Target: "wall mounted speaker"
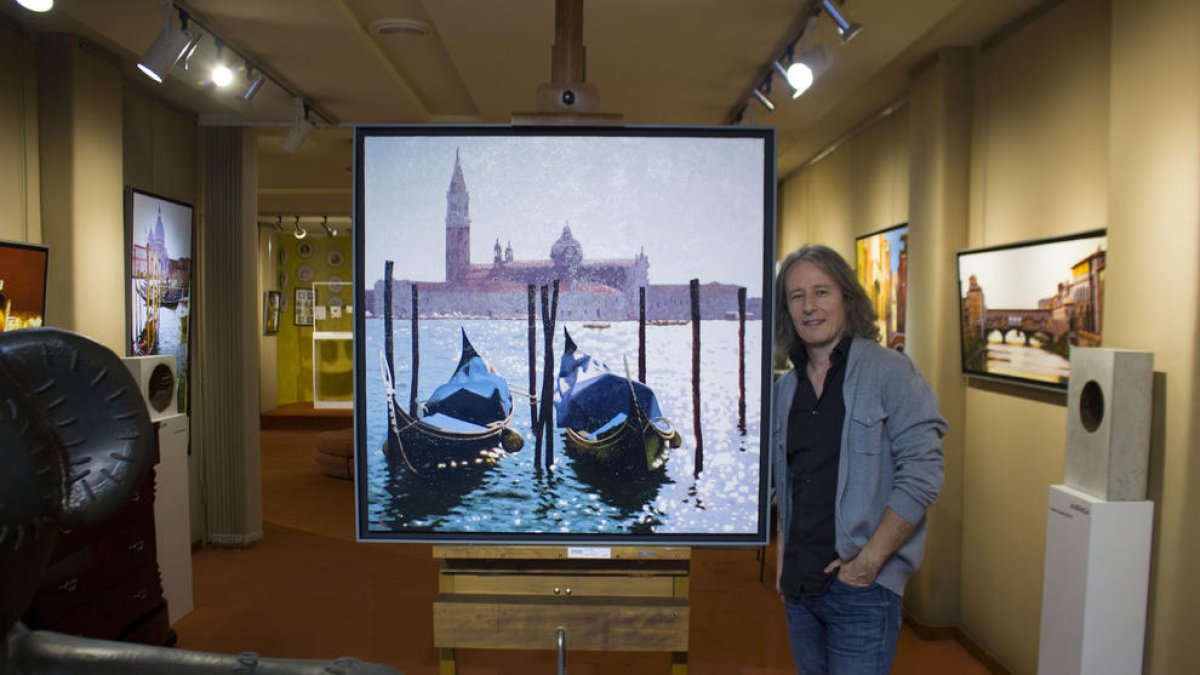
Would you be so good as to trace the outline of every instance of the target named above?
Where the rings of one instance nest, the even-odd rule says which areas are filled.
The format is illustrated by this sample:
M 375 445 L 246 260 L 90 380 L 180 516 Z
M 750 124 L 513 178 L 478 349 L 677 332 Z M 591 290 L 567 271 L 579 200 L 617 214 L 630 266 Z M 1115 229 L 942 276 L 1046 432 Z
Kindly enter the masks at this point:
M 155 421 L 179 413 L 176 398 L 177 387 L 176 370 L 176 357 L 172 355 L 154 355 L 156 356 L 126 357 L 123 360 L 138 383 L 140 392 L 146 403 L 151 420 Z
M 1152 419 L 1153 354 L 1149 352 L 1100 348 L 1076 348 L 1071 349 L 1067 407 L 1068 411 L 1067 442 L 1064 483 L 1069 486 L 1097 498 L 1109 501 L 1140 501 L 1146 498 L 1150 436 Z

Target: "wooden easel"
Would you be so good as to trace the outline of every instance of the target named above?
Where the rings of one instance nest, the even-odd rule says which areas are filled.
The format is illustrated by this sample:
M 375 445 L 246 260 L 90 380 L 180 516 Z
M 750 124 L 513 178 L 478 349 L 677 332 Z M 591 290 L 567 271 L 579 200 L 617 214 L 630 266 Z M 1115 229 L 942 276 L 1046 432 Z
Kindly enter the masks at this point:
M 439 561 L 439 593 L 434 604 L 434 644 L 440 651 L 440 674 L 456 675 L 456 649 L 559 649 L 564 635 L 571 648 L 588 651 L 663 651 L 672 653 L 671 675 L 686 675 L 689 626 L 688 596 L 691 549 L 686 547 L 634 547 L 494 546 L 448 545 L 433 547 L 433 557 Z M 582 36 L 583 0 L 556 0 L 555 43 L 552 49 L 551 81 L 537 88 L 535 112 L 513 114 L 513 125 L 560 125 L 601 126 L 623 124 L 622 115 L 599 113 L 599 88 L 586 82 L 585 53 Z
M 570 648 L 588 651 L 664 651 L 672 653 L 671 675 L 686 675 L 689 626 L 688 596 L 691 548 L 682 547 L 629 547 L 576 549 L 559 546 L 433 546 L 433 557 L 439 561 L 439 593 L 434 604 L 434 644 L 440 651 L 440 674 L 456 675 L 456 648 L 554 650 L 559 629 L 565 632 Z M 607 553 L 607 558 L 590 557 Z

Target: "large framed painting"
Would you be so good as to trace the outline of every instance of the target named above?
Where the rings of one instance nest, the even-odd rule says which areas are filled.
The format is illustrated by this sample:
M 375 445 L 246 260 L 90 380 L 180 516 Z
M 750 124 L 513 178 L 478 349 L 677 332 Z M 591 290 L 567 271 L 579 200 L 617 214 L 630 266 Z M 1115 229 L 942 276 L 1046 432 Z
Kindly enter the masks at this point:
M 991 378 L 1066 391 L 1069 375 L 1069 353 L 1072 346 L 1097 347 L 1102 343 L 1107 237 L 1103 229 L 1068 236 L 962 251 L 957 255 L 962 343 L 962 368 L 965 375 Z
M 879 341 L 882 345 L 904 352 L 906 322 L 908 254 L 907 250 L 908 224 L 901 224 L 856 238 L 856 258 L 858 279 L 870 298 L 878 317 Z
M 177 359 L 179 413 L 188 411 L 189 347 L 192 279 L 193 209 L 191 205 L 129 187 L 126 192 L 126 225 L 128 297 L 127 316 L 127 353 L 132 356 L 173 355 Z
M 768 409 L 771 359 L 770 293 L 774 254 L 774 136 L 772 130 L 747 128 L 360 127 L 356 132 L 355 295 L 355 390 L 358 532 L 362 540 L 603 545 L 761 544 L 767 540 Z
M 41 245 L 18 242 L 0 241 L 0 332 L 43 326 L 45 317 L 48 264 L 48 248 Z

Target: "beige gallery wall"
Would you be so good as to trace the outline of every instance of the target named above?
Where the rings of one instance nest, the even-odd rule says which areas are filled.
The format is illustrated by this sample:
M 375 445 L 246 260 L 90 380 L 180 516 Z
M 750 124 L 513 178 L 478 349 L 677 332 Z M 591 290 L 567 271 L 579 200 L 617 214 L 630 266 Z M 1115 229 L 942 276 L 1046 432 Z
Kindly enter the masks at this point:
M 860 134 L 848 140 L 825 158 L 789 176 L 783 177 L 780 185 L 777 242 L 778 257 L 782 258 L 806 244 L 819 243 L 830 246 L 852 262 L 854 255 L 854 237 L 905 222 L 908 216 L 908 110 L 902 106 L 891 115 L 871 125 Z
M 976 57 L 969 246 L 978 247 L 1070 234 L 1108 226 L 1108 3 L 1076 0 L 1067 2 Z M 966 387 L 964 425 L 967 440 L 963 474 L 962 628 L 1017 673 L 1036 673 L 1049 485 L 1062 482 L 1066 431 L 1065 394 L 1042 394 L 1030 388 L 973 381 Z
M 7 177 L 0 182 L 0 239 L 24 242 L 40 243 L 42 239 L 38 152 L 37 98 L 35 57 L 32 43 L 12 30 L 0 27 L 0 176 Z
M 1196 261 L 1200 243 L 1200 8 L 1197 3 L 1067 0 L 984 50 L 973 49 L 969 172 L 969 211 L 961 235 L 971 248 L 1108 228 L 1105 346 L 1155 352 L 1157 392 L 1149 491 L 1156 513 L 1146 648 L 1146 673 L 1200 672 L 1200 659 L 1186 632 L 1200 594 L 1194 560 L 1200 549 L 1186 518 L 1200 507 L 1200 462 L 1193 461 L 1197 439 L 1196 317 L 1200 296 Z M 961 471 L 947 478 L 961 481 L 961 579 L 956 626 L 1015 674 L 1036 674 L 1048 488 L 1062 479 L 1067 411 L 1064 395 L 1012 385 L 960 379 L 957 385 L 940 381 L 938 396 L 963 400 Z M 873 228 L 872 215 L 897 223 L 907 219 L 908 203 L 898 198 L 883 209 L 884 195 L 904 194 L 911 167 L 877 174 L 861 158 L 902 156 L 898 163 L 912 163 L 916 151 L 887 134 L 881 122 L 811 167 L 781 182 L 779 255 L 808 242 L 824 242 L 848 254 L 854 237 Z M 929 549 L 935 558 L 951 554 L 937 550 L 946 538 L 931 527 Z M 926 316 L 909 315 L 911 331 L 933 331 Z M 915 582 L 909 594 L 952 592 Z M 939 606 L 940 598 L 918 598 L 917 607 Z M 933 265 L 953 268 L 953 260 L 937 260 Z

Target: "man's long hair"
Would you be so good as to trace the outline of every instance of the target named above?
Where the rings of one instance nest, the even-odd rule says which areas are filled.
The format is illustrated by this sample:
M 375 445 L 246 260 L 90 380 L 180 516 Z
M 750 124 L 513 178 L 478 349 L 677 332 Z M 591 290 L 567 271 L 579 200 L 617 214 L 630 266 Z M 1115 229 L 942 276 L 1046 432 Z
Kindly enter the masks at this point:
M 845 260 L 835 250 L 823 245 L 806 245 L 788 256 L 783 262 L 776 279 L 776 300 L 775 307 L 776 333 L 775 337 L 777 354 L 790 356 L 794 350 L 803 343 L 792 322 L 788 309 L 785 281 L 792 266 L 801 261 L 806 261 L 816 266 L 824 272 L 836 283 L 842 294 L 847 316 L 845 331 L 847 335 L 864 337 L 877 340 L 880 332 L 877 322 L 878 316 L 866 292 L 859 283 L 853 271 Z

